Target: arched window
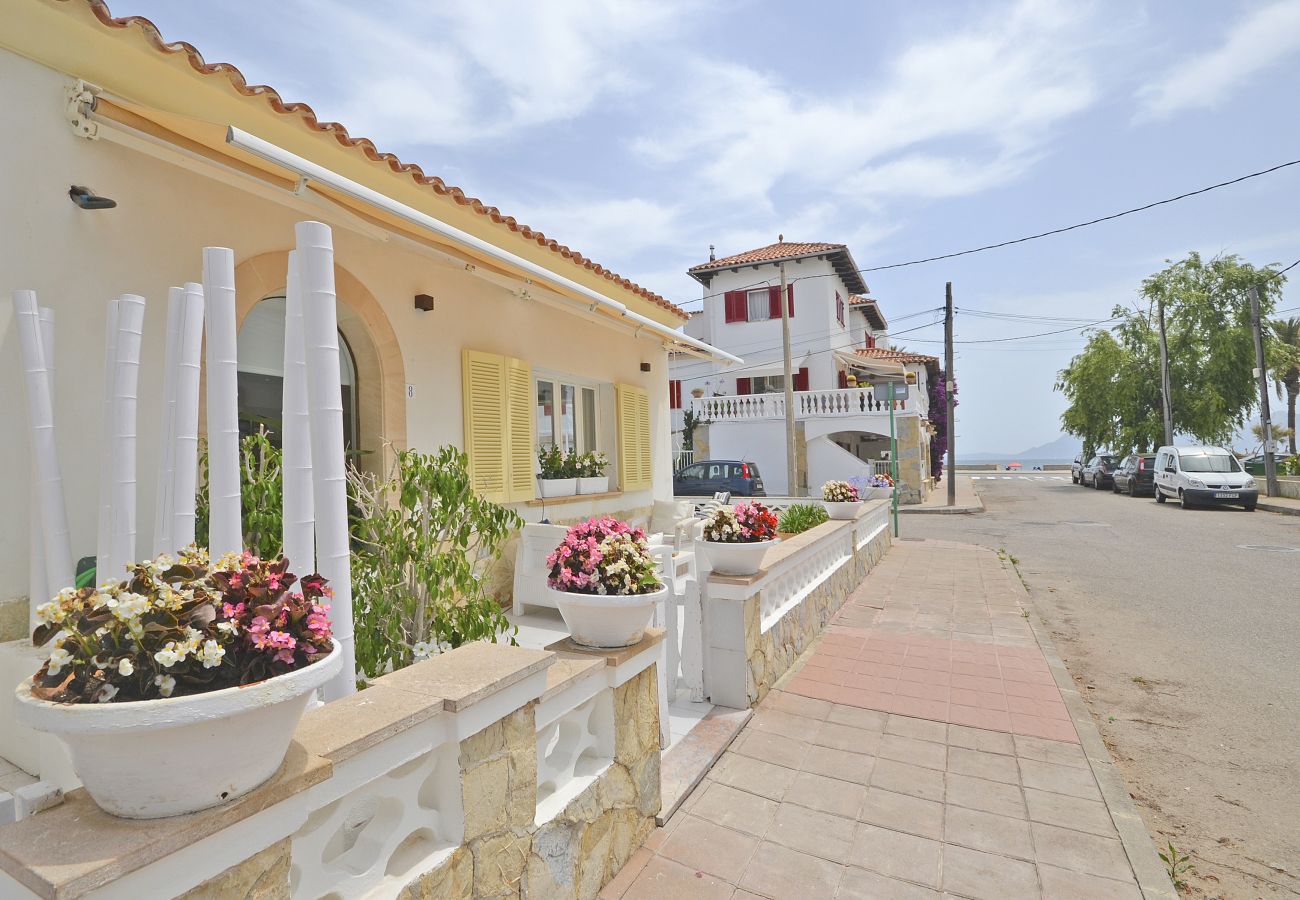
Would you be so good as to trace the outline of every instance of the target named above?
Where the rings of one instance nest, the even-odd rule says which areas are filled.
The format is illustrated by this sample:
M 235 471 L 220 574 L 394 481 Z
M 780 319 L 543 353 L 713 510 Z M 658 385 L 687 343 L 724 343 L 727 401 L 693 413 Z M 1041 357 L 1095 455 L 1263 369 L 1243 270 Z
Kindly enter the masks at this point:
M 274 444 L 279 447 L 281 438 L 284 361 L 283 354 L 286 304 L 284 296 L 271 296 L 257 303 L 245 318 L 238 335 L 238 410 L 241 436 L 254 433 L 260 425 L 265 425 Z M 359 449 L 359 433 L 356 380 L 356 366 L 352 351 L 341 333 L 339 339 L 345 448 L 351 454 Z

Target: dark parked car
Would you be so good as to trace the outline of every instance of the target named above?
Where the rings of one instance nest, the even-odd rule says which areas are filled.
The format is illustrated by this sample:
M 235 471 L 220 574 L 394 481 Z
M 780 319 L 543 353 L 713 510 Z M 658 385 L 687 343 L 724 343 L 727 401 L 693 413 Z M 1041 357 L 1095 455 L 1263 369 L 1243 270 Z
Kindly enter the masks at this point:
M 728 492 L 735 496 L 759 497 L 766 496 L 761 476 L 755 463 L 741 460 L 706 460 L 686 466 L 675 474 L 673 481 L 674 494 L 678 496 L 710 496 L 719 492 Z
M 1071 477 L 1072 483 L 1077 484 L 1081 483 L 1081 474 L 1083 467 L 1087 464 L 1087 459 L 1082 452 L 1074 458 L 1071 467 Z
M 1094 455 L 1080 471 L 1080 484 L 1100 490 L 1113 484 L 1113 474 L 1117 464 L 1117 459 L 1114 455 Z
M 1112 478 L 1112 485 L 1115 493 L 1126 493 L 1130 496 L 1154 494 L 1155 454 L 1134 454 L 1127 457 L 1114 472 Z

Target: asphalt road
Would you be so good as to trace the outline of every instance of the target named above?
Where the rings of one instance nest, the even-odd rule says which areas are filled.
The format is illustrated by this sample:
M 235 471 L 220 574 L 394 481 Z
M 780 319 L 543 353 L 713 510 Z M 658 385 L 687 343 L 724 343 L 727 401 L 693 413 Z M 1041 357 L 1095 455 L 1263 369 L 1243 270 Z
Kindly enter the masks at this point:
M 1196 871 L 1187 880 L 1198 897 L 1300 897 L 1300 518 L 1231 508 L 1191 510 L 1074 486 L 1067 478 L 985 477 L 974 482 L 986 506 L 985 514 L 904 517 L 901 535 L 965 541 L 1008 552 L 1015 558 L 1035 604 L 1086 698 L 1154 837 L 1192 853 Z M 1243 544 L 1292 550 L 1243 549 Z

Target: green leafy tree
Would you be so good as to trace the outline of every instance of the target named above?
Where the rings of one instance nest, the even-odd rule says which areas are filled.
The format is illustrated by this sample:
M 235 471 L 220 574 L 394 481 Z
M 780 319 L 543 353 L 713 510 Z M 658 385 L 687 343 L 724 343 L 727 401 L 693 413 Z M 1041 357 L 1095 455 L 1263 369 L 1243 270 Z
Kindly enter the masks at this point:
M 264 426 L 259 426 L 259 431 L 241 438 L 240 450 L 242 525 L 244 545 L 263 559 L 274 559 L 282 553 L 283 513 L 282 451 L 272 443 Z M 199 484 L 196 495 L 196 543 L 202 547 L 208 546 L 210 509 L 207 485 L 209 467 L 206 441 L 200 444 L 199 469 Z M 311 573 L 296 572 L 299 576 Z
M 1297 400 L 1300 396 L 1300 318 L 1293 317 L 1285 320 L 1278 320 L 1271 323 L 1271 332 L 1278 346 L 1279 354 L 1285 354 L 1287 358 L 1273 368 L 1275 388 L 1280 400 L 1285 396 L 1287 404 L 1287 426 L 1290 430 L 1290 449 L 1292 454 L 1297 453 L 1296 436 L 1296 422 Z
M 1163 428 L 1156 309 L 1164 305 L 1169 359 L 1171 409 L 1175 433 L 1188 434 L 1203 442 L 1225 444 L 1243 424 L 1258 400 L 1249 288 L 1259 287 L 1261 315 L 1267 315 L 1278 301 L 1284 279 L 1268 268 L 1258 269 L 1234 256 L 1217 256 L 1207 261 L 1194 253 L 1142 281 L 1141 302 L 1133 308 L 1116 307 L 1112 315 L 1120 321 L 1108 331 L 1094 333 L 1083 351 L 1059 373 L 1057 387 L 1071 403 L 1061 418 L 1066 431 L 1080 437 L 1089 448 L 1108 448 L 1120 453 L 1150 449 L 1163 442 Z M 1268 359 L 1282 359 L 1275 339 L 1268 338 Z
M 484 499 L 473 489 L 465 454 L 453 447 L 442 447 L 432 455 L 409 450 L 398 451 L 391 473 L 383 479 L 352 469 L 348 475 L 353 537 L 352 572 L 358 669 L 373 678 L 390 668 L 401 668 L 437 650 L 483 639 L 495 642 L 503 637 L 513 644 L 517 629 L 508 622 L 499 603 L 485 591 L 483 580 L 487 568 L 497 559 L 507 538 L 524 524 L 510 509 Z

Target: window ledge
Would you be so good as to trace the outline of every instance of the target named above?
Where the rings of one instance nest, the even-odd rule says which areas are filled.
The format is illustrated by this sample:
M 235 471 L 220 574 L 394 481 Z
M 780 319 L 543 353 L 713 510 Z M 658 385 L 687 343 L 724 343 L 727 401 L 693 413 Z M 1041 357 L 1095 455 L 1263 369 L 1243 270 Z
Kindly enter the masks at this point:
M 578 494 L 560 497 L 544 498 L 538 498 L 523 502 L 526 507 L 538 507 L 568 504 L 578 502 L 601 500 L 611 498 L 623 496 L 624 492 L 620 490 L 588 494 Z

